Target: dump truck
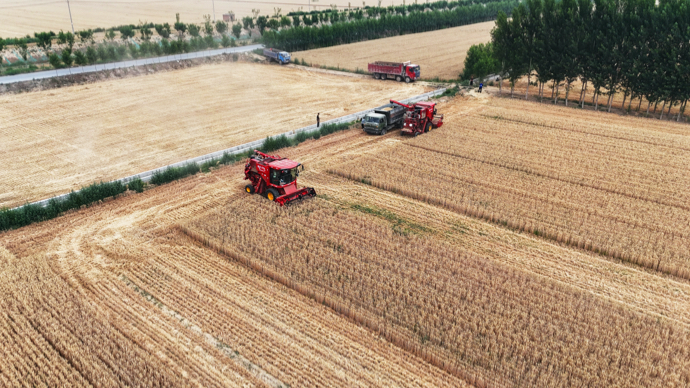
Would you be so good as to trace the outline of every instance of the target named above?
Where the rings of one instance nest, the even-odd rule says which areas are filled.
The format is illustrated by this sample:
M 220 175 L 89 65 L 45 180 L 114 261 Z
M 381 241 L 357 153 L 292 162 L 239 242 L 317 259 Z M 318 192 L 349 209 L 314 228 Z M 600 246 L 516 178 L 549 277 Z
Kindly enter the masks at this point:
M 278 62 L 282 65 L 289 63 L 291 58 L 289 53 L 284 51 L 279 51 L 275 49 L 271 48 L 263 48 L 263 55 L 269 59 L 269 61 L 274 61 Z
M 402 128 L 404 120 L 405 108 L 394 104 L 390 104 L 364 116 L 361 122 L 362 129 L 366 132 L 372 134 L 385 135 L 390 129 L 397 128 Z
M 418 102 L 412 105 L 404 104 L 390 99 L 390 104 L 395 104 L 405 108 L 404 121 L 403 127 L 401 131 L 401 135 L 409 135 L 416 136 L 422 133 L 427 133 L 432 129 L 442 127 L 444 115 L 437 115 L 436 102 Z
M 407 83 L 417 80 L 420 76 L 420 69 L 419 65 L 413 64 L 409 61 L 400 63 L 401 62 L 386 62 L 379 61 L 368 64 L 368 72 L 372 74 L 375 79 L 394 79 L 399 82 L 405 81 Z
M 315 190 L 309 187 L 297 188 L 297 178 L 303 169 L 301 164 L 288 159 L 277 156 L 268 155 L 262 152 L 255 150 L 253 155 L 250 156 L 245 166 L 245 180 L 249 180 L 252 183 L 245 185 L 245 191 L 250 194 L 258 193 L 264 196 L 271 201 L 275 201 L 282 206 L 286 205 L 298 200 L 316 196 Z

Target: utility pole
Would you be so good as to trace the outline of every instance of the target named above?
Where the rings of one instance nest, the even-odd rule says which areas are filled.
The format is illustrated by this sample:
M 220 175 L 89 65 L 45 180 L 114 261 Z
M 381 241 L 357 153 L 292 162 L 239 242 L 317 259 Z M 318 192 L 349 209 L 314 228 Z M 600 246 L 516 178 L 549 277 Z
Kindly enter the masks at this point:
M 216 21 L 215 12 L 215 0 L 212 1 L 213 7 L 213 19 L 214 23 Z
M 67 0 L 69 14 L 70 16 L 70 20 L 73 34 L 75 34 L 73 23 L 71 12 L 71 8 L 69 2 L 69 0 Z

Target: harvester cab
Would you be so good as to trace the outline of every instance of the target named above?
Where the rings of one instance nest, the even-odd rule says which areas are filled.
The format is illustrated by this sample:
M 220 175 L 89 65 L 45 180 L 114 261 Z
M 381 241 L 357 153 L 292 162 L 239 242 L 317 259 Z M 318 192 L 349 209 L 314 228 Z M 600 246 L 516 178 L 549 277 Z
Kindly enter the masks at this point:
M 443 120 L 444 116 L 437 114 L 436 103 L 434 102 L 418 102 L 412 105 L 404 104 L 390 99 L 391 103 L 405 107 L 408 110 L 405 112 L 403 128 L 402 127 L 401 135 L 409 134 L 408 135 L 416 136 L 422 133 L 426 133 L 433 129 L 441 127 L 443 124 Z
M 245 180 L 250 180 L 250 184 L 246 185 L 245 192 L 252 194 L 257 193 L 263 195 L 270 200 L 278 203 L 282 206 L 303 198 L 313 197 L 317 194 L 313 188 L 304 187 L 297 190 L 297 178 L 303 169 L 302 165 L 291 160 L 277 156 L 268 155 L 259 151 L 255 150 L 253 155 L 250 157 L 245 166 Z

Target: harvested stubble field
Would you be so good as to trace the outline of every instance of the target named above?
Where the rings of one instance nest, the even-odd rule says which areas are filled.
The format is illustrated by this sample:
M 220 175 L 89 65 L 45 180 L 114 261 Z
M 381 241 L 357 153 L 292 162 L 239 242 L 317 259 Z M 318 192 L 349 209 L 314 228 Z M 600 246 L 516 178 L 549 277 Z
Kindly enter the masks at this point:
M 243 194 L 242 165 L 228 167 L 72 213 L 58 219 L 0 235 L 6 277 L 2 280 L 2 334 L 16 348 L 12 362 L 0 370 L 5 383 L 32 372 L 37 386 L 79 377 L 90 383 L 99 374 L 118 377 L 121 385 L 133 378 L 125 363 L 157 367 L 158 375 L 149 378 L 162 384 L 216 385 L 257 384 L 303 386 L 463 386 L 459 377 L 476 386 L 687 386 L 690 382 L 690 285 L 687 281 L 561 244 L 418 199 L 328 172 L 355 168 L 371 154 L 386 159 L 401 149 L 417 149 L 434 137 L 454 140 L 445 144 L 463 144 L 457 136 L 479 130 L 466 128 L 488 113 L 507 115 L 514 110 L 501 101 L 456 99 L 440 108 L 449 120 L 447 126 L 417 139 L 367 136 L 356 130 L 346 131 L 279 152 L 308 166 L 299 183 L 315 187 L 320 197 L 282 209 L 260 197 Z M 27 362 L 41 354 L 56 357 L 53 345 L 64 352 L 61 369 L 47 369 L 47 362 Z M 540 112 L 535 104 L 514 107 L 516 113 L 533 107 L 533 120 L 556 118 L 563 110 Z M 609 160 L 611 171 L 630 170 L 626 156 Z M 639 137 L 676 136 L 660 127 L 636 133 Z M 84 337 L 88 346 L 72 349 L 60 336 Z M 601 131 L 630 124 L 621 118 L 599 123 Z M 564 145 L 547 140 L 538 146 L 546 154 Z M 36 340 L 22 342 L 15 328 L 19 325 Z M 383 167 L 394 180 L 400 159 Z M 78 308 L 89 316 L 82 321 L 66 317 Z M 67 296 L 53 302 L 50 286 Z M 77 375 L 87 365 L 95 370 L 94 374 Z M 419 162 L 417 156 L 405 159 L 409 166 Z M 412 168 L 410 184 L 419 179 Z M 71 309 L 59 309 L 60 303 L 68 303 Z M 633 152 L 620 138 L 621 148 Z
M 125 24 L 138 24 L 142 21 L 157 23 L 174 23 L 176 13 L 180 13 L 181 21 L 187 23 L 203 23 L 203 15 L 213 15 L 213 2 L 209 0 L 198 1 L 180 0 L 135 1 L 127 0 L 71 0 L 70 3 L 75 29 L 80 30 L 98 28 L 108 28 Z M 70 17 L 66 2 L 37 0 L 5 0 L 0 5 L 0 37 L 22 37 L 33 32 L 71 30 Z M 252 9 L 261 9 L 261 15 L 272 15 L 277 7 L 282 9 L 282 14 L 301 9 L 307 12 L 310 1 L 306 0 L 290 0 L 289 2 L 281 1 L 262 1 L 258 3 L 247 1 L 232 2 L 218 1 L 215 4 L 216 19 L 222 20 L 222 14 L 232 10 L 238 18 L 252 15 Z M 343 0 L 333 0 L 326 4 L 311 2 L 312 9 L 322 10 L 329 8 L 331 4 L 336 4 L 342 9 L 347 7 L 350 2 Z M 384 5 L 400 5 L 404 1 L 394 0 Z M 361 6 L 358 2 L 352 6 Z
M 319 111 L 323 121 L 384 104 L 391 98 L 406 98 L 431 90 L 426 86 L 379 82 L 367 79 L 355 79 L 273 66 L 242 63 L 222 63 L 177 70 L 140 77 L 114 80 L 33 93 L 0 96 L 0 143 L 4 146 L 0 162 L 3 167 L 3 178 L 0 182 L 0 207 L 10 207 L 64 193 L 98 181 L 116 179 L 316 123 L 315 116 Z
M 351 179 L 368 182 L 378 187 L 435 203 L 463 213 L 543 236 L 561 243 L 568 244 L 685 278 L 690 278 L 690 190 L 690 141 L 688 128 L 682 124 L 669 124 L 647 119 L 625 118 L 604 114 L 583 115 L 580 111 L 504 99 L 492 99 L 490 104 L 464 120 L 449 121 L 447 129 L 401 145 L 391 152 L 381 155 L 364 155 L 331 171 Z M 394 170 L 385 168 L 401 158 L 409 161 L 409 168 Z M 433 191 L 427 184 L 435 181 Z
M 491 21 L 429 32 L 398 36 L 387 38 L 292 53 L 292 57 L 302 59 L 311 64 L 354 70 L 358 68 L 366 71 L 368 63 L 376 61 L 411 61 L 416 64 L 420 65 L 422 79 L 432 79 L 437 77 L 441 79 L 457 79 L 464 68 L 464 62 L 467 52 L 471 45 L 490 42 L 491 38 L 490 33 L 496 23 Z

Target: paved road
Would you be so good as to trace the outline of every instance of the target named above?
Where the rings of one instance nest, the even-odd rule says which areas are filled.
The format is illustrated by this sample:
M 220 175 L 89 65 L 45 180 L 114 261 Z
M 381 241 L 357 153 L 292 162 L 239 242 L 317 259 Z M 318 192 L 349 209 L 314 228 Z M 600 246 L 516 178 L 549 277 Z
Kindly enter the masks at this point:
M 142 59 L 80 67 L 75 67 L 67 69 L 52 70 L 6 76 L 0 77 L 0 84 L 10 84 L 20 82 L 64 76 L 76 74 L 90 73 L 99 71 L 161 63 L 197 58 L 209 57 L 227 53 L 242 53 L 265 47 L 262 44 L 252 45 L 239 47 L 218 49 L 182 54 Z

